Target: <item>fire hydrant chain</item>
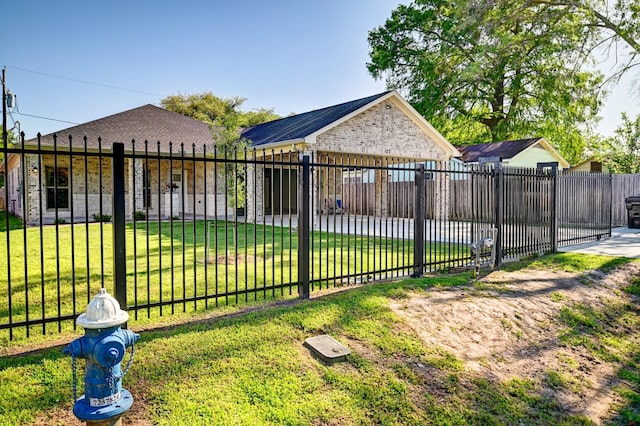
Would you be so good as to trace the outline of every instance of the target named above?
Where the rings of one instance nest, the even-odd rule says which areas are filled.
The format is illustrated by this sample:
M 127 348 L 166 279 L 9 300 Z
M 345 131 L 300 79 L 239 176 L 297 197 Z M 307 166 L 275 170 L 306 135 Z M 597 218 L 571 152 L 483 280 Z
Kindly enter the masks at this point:
M 72 376 L 73 384 L 72 382 L 73 390 L 73 398 L 74 404 L 77 399 L 77 364 L 75 354 L 71 353 L 72 359 Z
M 117 389 L 116 385 L 118 381 L 125 377 L 129 370 L 132 364 L 134 356 L 135 350 L 135 345 L 131 345 L 131 352 L 126 366 L 122 374 L 118 375 L 114 374 L 113 367 L 109 367 L 107 376 L 105 379 L 113 395 L 116 393 Z

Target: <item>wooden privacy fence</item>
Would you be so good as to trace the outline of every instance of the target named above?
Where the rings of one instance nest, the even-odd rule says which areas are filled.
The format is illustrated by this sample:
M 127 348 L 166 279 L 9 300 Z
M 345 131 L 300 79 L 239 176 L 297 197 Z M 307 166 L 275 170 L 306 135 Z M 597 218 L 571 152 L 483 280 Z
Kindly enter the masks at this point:
M 624 203 L 625 198 L 632 196 L 640 196 L 640 174 L 621 174 L 617 175 L 612 175 L 612 226 L 627 226 L 628 222 L 627 217 L 627 210 Z
M 559 174 L 557 181 L 558 200 L 557 207 L 558 221 L 568 226 L 595 222 L 609 225 L 609 210 L 611 206 L 611 226 L 627 226 L 627 213 L 624 203 L 626 197 L 640 194 L 640 175 L 613 175 L 598 173 L 574 173 L 568 174 Z M 513 220 L 540 221 L 548 220 L 550 216 L 548 204 L 541 211 L 538 199 L 541 195 L 551 197 L 553 189 L 551 178 L 547 175 L 540 176 L 531 172 L 536 169 L 518 169 L 506 168 L 503 185 L 505 209 Z M 456 172 L 448 182 L 449 196 L 449 219 L 466 221 L 478 219 L 493 220 L 494 212 L 495 186 L 491 175 L 474 172 L 463 174 Z M 355 214 L 375 215 L 375 208 L 381 201 L 376 198 L 376 183 L 359 183 L 345 182 L 343 189 L 344 204 Z M 387 208 L 395 217 L 412 218 L 414 213 L 414 192 L 415 183 L 411 181 L 387 182 Z M 432 179 L 425 182 L 426 193 L 435 193 L 438 182 Z M 435 209 L 434 205 L 427 200 L 425 214 L 427 218 L 433 218 Z

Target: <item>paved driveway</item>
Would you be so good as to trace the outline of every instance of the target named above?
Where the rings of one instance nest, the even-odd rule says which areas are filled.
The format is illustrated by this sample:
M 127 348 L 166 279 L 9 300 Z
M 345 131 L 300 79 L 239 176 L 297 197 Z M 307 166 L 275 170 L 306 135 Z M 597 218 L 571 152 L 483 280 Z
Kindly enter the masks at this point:
M 623 228 L 616 228 L 612 229 L 612 237 L 608 239 L 559 248 L 559 252 L 574 252 L 579 253 L 603 255 L 632 258 L 640 258 L 640 229 L 630 229 L 625 227 Z

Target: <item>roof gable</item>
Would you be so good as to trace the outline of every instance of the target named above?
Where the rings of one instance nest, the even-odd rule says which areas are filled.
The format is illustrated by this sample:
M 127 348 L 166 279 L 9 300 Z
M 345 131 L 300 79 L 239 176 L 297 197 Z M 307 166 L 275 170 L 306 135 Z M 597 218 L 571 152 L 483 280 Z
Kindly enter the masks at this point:
M 157 151 L 159 141 L 161 151 L 166 153 L 169 149 L 169 143 L 173 142 L 173 152 L 180 151 L 180 144 L 184 143 L 186 152 L 191 152 L 195 143 L 196 152 L 201 152 L 204 144 L 213 145 L 212 133 L 207 124 L 195 119 L 148 104 L 140 107 L 118 113 L 42 136 L 41 144 L 45 146 L 53 146 L 53 134 L 57 135 L 57 146 L 68 146 L 70 136 L 74 146 L 83 146 L 83 138 L 87 136 L 87 148 L 98 148 L 98 138 L 102 139 L 102 148 L 108 148 L 114 142 L 124 142 L 127 149 L 132 139 L 137 142 L 136 149 L 144 150 L 143 144 L 145 140 L 149 142 L 149 152 Z M 31 139 L 26 144 L 36 144 L 38 139 Z
M 504 161 L 508 161 L 530 149 L 537 146 L 549 152 L 558 162 L 561 167 L 565 168 L 569 167 L 569 163 L 543 138 L 533 138 L 529 139 L 525 139 L 473 145 L 458 147 L 458 149 L 462 154 L 462 161 L 466 163 L 477 163 L 481 158 L 498 157 Z
M 527 139 L 489 143 L 457 147 L 462 154 L 462 161 L 466 163 L 473 163 L 478 162 L 480 158 L 493 157 L 499 157 L 504 160 L 509 160 L 540 141 L 543 138 L 534 138 L 530 139 Z
M 242 133 L 243 138 L 251 140 L 253 147 L 266 147 L 266 145 L 302 142 L 309 143 L 314 143 L 318 135 L 335 127 L 377 104 L 387 100 L 391 100 L 434 141 L 437 145 L 451 156 L 460 156 L 458 150 L 452 145 L 405 100 L 395 91 L 387 91 L 372 96 L 297 115 L 276 120 L 245 129 Z
M 352 113 L 382 97 L 389 93 L 388 91 L 376 95 L 304 113 L 295 115 L 264 123 L 243 130 L 242 135 L 243 137 L 252 141 L 252 146 L 256 147 L 267 144 L 288 141 L 302 140 L 306 137 Z

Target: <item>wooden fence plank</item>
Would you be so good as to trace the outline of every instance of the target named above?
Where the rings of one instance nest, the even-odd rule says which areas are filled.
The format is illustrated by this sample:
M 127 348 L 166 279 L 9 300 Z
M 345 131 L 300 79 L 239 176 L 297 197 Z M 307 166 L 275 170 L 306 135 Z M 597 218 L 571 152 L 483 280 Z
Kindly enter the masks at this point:
M 632 196 L 640 196 L 640 174 L 616 174 L 612 176 L 612 188 L 613 192 L 612 197 L 612 226 L 627 226 L 628 222 L 628 213 L 624 203 L 625 198 Z

